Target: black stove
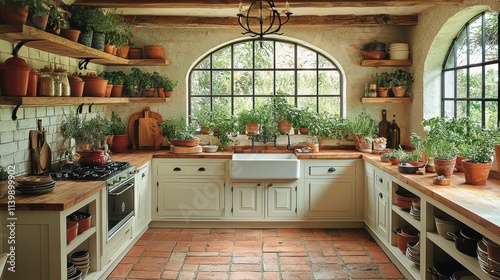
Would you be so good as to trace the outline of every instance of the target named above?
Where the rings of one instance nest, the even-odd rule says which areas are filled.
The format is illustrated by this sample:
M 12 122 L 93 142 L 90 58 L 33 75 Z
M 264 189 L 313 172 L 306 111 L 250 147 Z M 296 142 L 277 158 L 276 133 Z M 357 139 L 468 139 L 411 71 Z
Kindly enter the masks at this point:
M 83 166 L 75 163 L 73 164 L 66 164 L 57 169 L 56 168 L 43 174 L 51 177 L 55 180 L 100 180 L 104 181 L 118 174 L 124 170 L 128 169 L 131 165 L 127 162 L 118 162 L 110 161 L 103 165 L 91 166 Z

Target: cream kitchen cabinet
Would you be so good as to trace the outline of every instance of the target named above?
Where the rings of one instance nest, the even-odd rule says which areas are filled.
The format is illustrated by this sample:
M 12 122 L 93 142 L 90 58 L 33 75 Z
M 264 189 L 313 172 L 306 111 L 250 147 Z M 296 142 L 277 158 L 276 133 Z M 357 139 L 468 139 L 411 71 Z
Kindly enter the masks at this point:
M 147 229 L 148 225 L 151 220 L 151 171 L 150 173 L 151 165 L 149 161 L 147 163 L 139 167 L 135 176 L 135 216 L 134 235 L 138 234 Z
M 357 220 L 359 221 L 363 219 L 363 161 L 358 159 L 344 159 L 340 160 L 304 160 L 304 203 L 305 207 L 304 216 L 308 219 L 337 220 Z
M 365 222 L 380 238 L 386 242 L 389 242 L 390 232 L 390 206 L 389 191 L 391 184 L 390 176 L 387 175 L 379 169 L 368 163 L 365 163 L 365 207 L 364 212 Z
M 201 218 L 221 218 L 224 214 L 224 197 L 225 179 L 227 160 L 212 159 L 208 160 L 192 159 L 153 159 L 152 171 L 153 179 L 153 220 L 172 219 L 178 219 L 185 220 Z
M 270 219 L 276 218 L 279 219 L 291 217 L 297 217 L 297 181 L 290 182 L 233 182 L 230 195 L 232 206 L 230 210 L 232 217 Z

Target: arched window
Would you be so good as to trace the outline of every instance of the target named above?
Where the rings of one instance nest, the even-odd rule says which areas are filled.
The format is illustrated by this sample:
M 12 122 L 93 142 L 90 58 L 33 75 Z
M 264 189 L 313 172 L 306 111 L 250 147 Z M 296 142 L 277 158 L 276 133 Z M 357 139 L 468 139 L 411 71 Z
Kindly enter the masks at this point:
M 334 63 L 324 55 L 308 47 L 296 43 L 274 39 L 250 39 L 223 46 L 204 57 L 192 70 L 189 76 L 189 115 L 195 115 L 200 109 L 218 110 L 229 116 L 235 115 L 244 110 L 254 108 L 269 101 L 276 94 L 284 97 L 298 108 L 306 108 L 319 113 L 327 113 L 342 115 L 343 101 L 342 73 Z
M 480 121 L 485 128 L 497 128 L 500 119 L 499 104 L 500 99 L 499 68 L 499 18 L 497 12 L 484 12 L 468 22 L 453 41 L 446 59 L 443 65 L 442 80 L 442 109 L 441 116 L 446 117 L 463 117 L 468 116 L 474 120 Z

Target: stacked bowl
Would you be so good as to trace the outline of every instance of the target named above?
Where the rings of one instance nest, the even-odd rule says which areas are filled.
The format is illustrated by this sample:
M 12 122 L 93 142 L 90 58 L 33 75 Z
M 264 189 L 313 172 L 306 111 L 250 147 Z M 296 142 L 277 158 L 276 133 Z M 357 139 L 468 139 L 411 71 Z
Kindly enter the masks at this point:
M 392 43 L 394 44 L 390 44 L 389 49 L 390 59 L 393 60 L 407 60 L 409 57 L 409 49 L 408 44 L 404 43 Z
M 420 201 L 420 198 L 412 193 L 404 189 L 399 188 L 401 189 L 396 190 L 395 194 L 394 195 L 394 205 L 398 206 L 405 210 L 411 209 L 413 201 Z
M 500 279 L 500 261 L 497 261 L 491 258 L 492 257 L 488 252 L 488 247 L 485 241 L 485 238 L 477 243 L 477 255 L 480 268 L 486 273 L 493 279 Z
M 76 269 L 75 265 L 71 262 L 68 262 L 67 267 L 67 279 L 69 280 L 73 280 L 82 279 L 82 273 L 80 270 Z
M 81 279 L 84 279 L 87 275 L 89 271 L 91 262 L 90 257 L 90 255 L 88 251 L 78 251 L 70 255 L 70 260 L 75 266 L 77 270 L 81 271 Z
M 410 214 L 414 219 L 419 220 L 420 220 L 420 201 L 416 200 L 414 200 L 413 202 L 412 200 L 412 205 L 410 209 Z
M 406 255 L 408 259 L 409 259 L 417 265 L 420 265 L 420 245 L 419 241 L 415 242 L 415 241 L 411 242 L 408 242 L 407 245 Z
M 403 254 L 406 254 L 408 243 L 413 242 L 419 242 L 419 231 L 415 228 L 412 226 L 406 226 L 402 228 L 397 228 L 392 231 L 396 234 L 397 234 L 397 246 Z
M 443 237 L 447 239 L 451 239 L 452 238 L 448 235 L 448 231 L 453 233 L 457 232 L 460 228 L 460 222 L 454 218 L 447 215 L 437 215 L 434 217 L 436 229 L 438 234 Z
M 15 189 L 19 191 L 24 194 L 33 195 L 43 194 L 52 191 L 55 187 L 56 182 L 49 176 L 27 176 L 16 179 L 16 185 Z

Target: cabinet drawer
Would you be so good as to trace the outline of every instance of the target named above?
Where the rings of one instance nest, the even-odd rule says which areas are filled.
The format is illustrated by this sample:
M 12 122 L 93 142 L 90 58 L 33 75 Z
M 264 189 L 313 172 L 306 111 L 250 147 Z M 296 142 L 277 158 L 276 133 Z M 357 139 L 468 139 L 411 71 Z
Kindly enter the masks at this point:
M 157 165 L 156 174 L 162 176 L 166 175 L 173 176 L 224 176 L 225 166 L 224 162 L 220 162 L 212 163 L 213 162 L 205 163 L 201 162 L 197 163 L 187 163 L 165 162 L 159 162 Z
M 388 192 L 389 190 L 390 180 L 386 177 L 381 175 L 380 173 L 376 172 L 375 175 L 375 187 L 378 189 Z
M 136 185 L 138 185 L 142 186 L 147 183 L 150 176 L 150 164 L 148 163 L 144 165 L 137 169 L 136 180 Z
M 113 260 L 116 256 L 116 255 L 120 253 L 120 249 L 127 244 L 128 241 L 132 239 L 132 220 L 130 220 L 107 242 L 105 252 L 105 259 L 104 264 L 106 264 Z
M 341 176 L 339 175 L 345 176 L 356 175 L 356 166 L 355 161 L 345 160 L 347 161 L 336 161 L 321 163 L 312 164 L 308 166 L 306 176 L 311 177 L 322 177 Z

